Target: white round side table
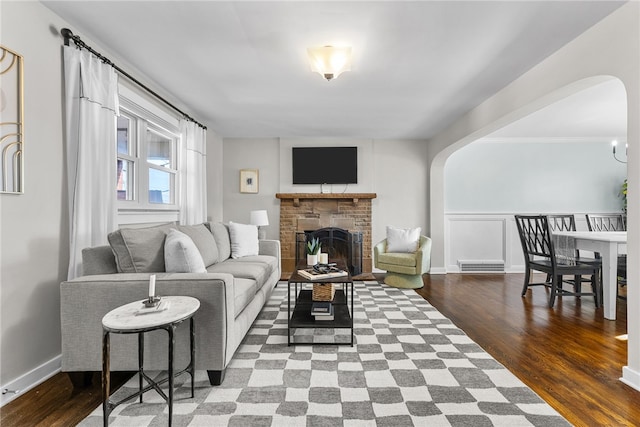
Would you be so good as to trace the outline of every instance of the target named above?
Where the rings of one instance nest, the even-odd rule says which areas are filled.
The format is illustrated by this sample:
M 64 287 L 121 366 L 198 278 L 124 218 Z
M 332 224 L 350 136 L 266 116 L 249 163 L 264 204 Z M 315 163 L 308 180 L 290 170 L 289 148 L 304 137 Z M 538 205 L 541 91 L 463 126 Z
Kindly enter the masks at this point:
M 172 416 L 174 377 L 187 371 L 191 376 L 191 397 L 194 397 L 195 345 L 195 333 L 193 316 L 200 306 L 199 300 L 195 298 L 186 296 L 168 296 L 162 298 L 160 304 L 157 308 L 145 308 L 144 301 L 137 301 L 119 307 L 106 314 L 102 320 L 103 329 L 102 380 L 104 426 L 108 426 L 108 417 L 112 410 L 120 404 L 138 396 L 142 403 L 142 395 L 147 391 L 154 389 L 168 402 L 169 426 L 172 426 Z M 116 402 L 111 402 L 109 398 L 110 394 L 110 333 L 127 334 L 138 333 L 139 390 L 135 393 Z M 144 359 L 144 333 L 160 329 L 166 330 L 169 336 L 168 363 L 168 377 L 160 381 L 154 381 L 144 371 L 143 363 Z M 190 322 L 190 361 L 187 367 L 174 375 L 173 358 L 175 343 L 174 333 L 177 326 L 188 318 Z M 160 385 L 168 381 L 168 396 L 161 390 Z M 143 389 L 143 377 L 148 384 Z

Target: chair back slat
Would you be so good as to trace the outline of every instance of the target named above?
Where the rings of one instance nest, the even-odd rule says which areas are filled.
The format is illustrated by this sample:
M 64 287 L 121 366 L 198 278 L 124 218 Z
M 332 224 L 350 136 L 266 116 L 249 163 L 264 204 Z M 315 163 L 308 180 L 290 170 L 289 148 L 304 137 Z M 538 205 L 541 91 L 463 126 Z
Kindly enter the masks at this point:
M 542 257 L 554 262 L 554 249 L 551 240 L 551 230 L 546 216 L 542 215 L 516 215 L 515 217 L 522 246 L 525 254 L 530 260 L 534 257 Z
M 589 231 L 626 231 L 626 222 L 623 214 L 597 215 L 589 214 L 585 214 Z
M 547 219 L 552 232 L 559 231 L 576 231 L 575 218 L 573 214 L 562 214 L 558 215 L 547 215 Z

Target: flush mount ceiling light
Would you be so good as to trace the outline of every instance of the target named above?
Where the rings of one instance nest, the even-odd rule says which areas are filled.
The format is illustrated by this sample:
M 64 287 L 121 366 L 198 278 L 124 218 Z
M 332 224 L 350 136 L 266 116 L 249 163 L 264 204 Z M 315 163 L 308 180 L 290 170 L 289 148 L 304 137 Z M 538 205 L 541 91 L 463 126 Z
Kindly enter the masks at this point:
M 307 51 L 309 58 L 311 70 L 320 74 L 328 81 L 338 77 L 343 71 L 350 71 L 351 63 L 351 47 L 342 47 L 324 46 L 315 48 L 308 48 Z

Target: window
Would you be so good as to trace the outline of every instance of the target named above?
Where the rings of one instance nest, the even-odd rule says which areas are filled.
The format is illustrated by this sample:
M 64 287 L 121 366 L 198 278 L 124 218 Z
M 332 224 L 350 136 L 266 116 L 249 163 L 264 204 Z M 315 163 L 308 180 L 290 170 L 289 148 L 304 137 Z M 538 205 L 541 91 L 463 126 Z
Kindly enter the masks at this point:
M 117 180 L 116 187 L 119 212 L 146 211 L 177 211 L 178 191 L 177 183 L 178 165 L 177 153 L 180 138 L 176 130 L 172 131 L 158 124 L 152 114 L 146 114 L 143 108 L 136 109 L 128 104 L 121 107 L 121 115 L 116 119 L 117 135 Z

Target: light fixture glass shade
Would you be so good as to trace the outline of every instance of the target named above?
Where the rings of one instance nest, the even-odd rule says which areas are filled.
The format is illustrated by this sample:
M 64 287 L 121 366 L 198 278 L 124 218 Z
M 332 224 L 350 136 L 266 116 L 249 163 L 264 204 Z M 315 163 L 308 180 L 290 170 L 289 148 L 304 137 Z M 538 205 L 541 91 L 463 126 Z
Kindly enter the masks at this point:
M 255 210 L 250 212 L 250 222 L 252 225 L 261 226 L 265 226 L 269 225 L 268 217 L 267 212 L 266 210 Z
M 320 74 L 328 81 L 338 77 L 342 72 L 351 70 L 351 47 L 344 47 L 322 46 L 324 47 L 310 48 L 307 49 L 311 70 Z

